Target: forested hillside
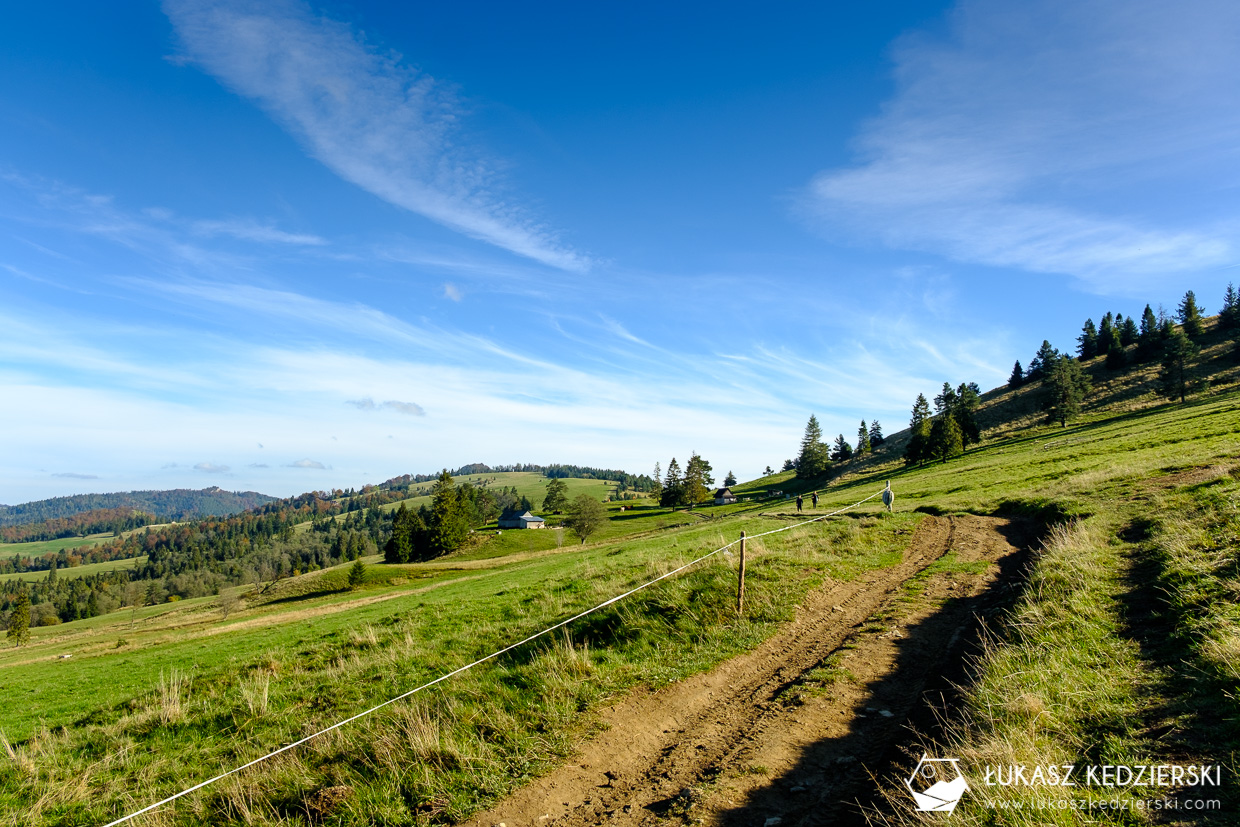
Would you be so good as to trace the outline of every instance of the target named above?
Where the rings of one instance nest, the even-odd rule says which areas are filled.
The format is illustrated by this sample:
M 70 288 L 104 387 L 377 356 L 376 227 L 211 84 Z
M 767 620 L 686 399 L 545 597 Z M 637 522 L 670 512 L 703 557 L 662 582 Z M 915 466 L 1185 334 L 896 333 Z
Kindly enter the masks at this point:
M 147 513 L 163 521 L 190 519 L 196 517 L 230 515 L 271 502 L 276 498 L 252 491 L 230 492 L 215 486 L 199 490 L 185 489 L 136 491 L 98 494 L 85 494 L 60 497 L 14 505 L 0 505 L 0 527 L 15 526 L 67 518 L 92 511 L 111 509 L 130 509 Z

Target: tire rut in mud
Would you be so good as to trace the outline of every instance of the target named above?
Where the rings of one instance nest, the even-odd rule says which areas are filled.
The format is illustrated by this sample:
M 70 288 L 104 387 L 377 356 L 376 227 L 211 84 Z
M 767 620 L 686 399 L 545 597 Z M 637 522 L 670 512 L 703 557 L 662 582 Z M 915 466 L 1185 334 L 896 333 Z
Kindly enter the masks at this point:
M 1009 521 L 976 516 L 927 517 L 920 523 L 900 565 L 864 573 L 853 581 L 829 583 L 809 594 L 792 622 L 754 651 L 731 659 L 708 672 L 652 692 L 635 693 L 603 713 L 604 731 L 583 745 L 577 759 L 519 790 L 498 805 L 464 823 L 470 827 L 618 824 L 643 826 L 678 816 L 693 824 L 760 825 L 777 816 L 783 825 L 857 821 L 856 807 L 843 802 L 870 798 L 865 789 L 871 771 L 890 758 L 891 747 L 905 738 L 904 721 L 923 704 L 922 694 L 951 660 L 959 661 L 959 642 L 978 615 L 1003 597 L 1027 530 Z M 836 674 L 848 676 L 826 687 L 805 677 L 829 660 Z M 950 550 L 963 565 L 930 572 L 926 570 Z M 914 592 L 905 587 L 910 578 L 918 578 Z

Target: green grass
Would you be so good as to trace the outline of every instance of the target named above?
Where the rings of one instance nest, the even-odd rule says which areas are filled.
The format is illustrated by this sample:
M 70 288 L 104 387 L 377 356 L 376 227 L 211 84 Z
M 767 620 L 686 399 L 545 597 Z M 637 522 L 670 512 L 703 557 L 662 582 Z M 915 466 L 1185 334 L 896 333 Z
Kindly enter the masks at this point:
M 48 553 L 57 554 L 62 550 L 96 546 L 114 539 L 114 534 L 108 533 L 90 535 L 86 537 L 73 537 L 23 543 L 0 543 L 0 558 L 15 557 L 19 556 L 23 557 L 38 558 Z
M 147 560 L 147 555 L 134 558 L 124 558 L 112 561 L 86 564 L 57 570 L 57 578 L 75 578 L 105 572 L 125 570 L 137 567 Z M 27 582 L 44 581 L 49 575 L 49 571 L 40 571 L 0 574 L 0 581 L 11 579 L 23 580 Z
M 898 513 L 880 518 L 875 500 L 851 515 L 753 541 L 745 619 L 733 617 L 735 561 L 722 556 L 574 624 L 567 635 L 532 644 L 283 758 L 193 797 L 157 824 L 302 824 L 305 796 L 323 786 L 348 785 L 355 793 L 331 822 L 338 825 L 443 822 L 463 817 L 559 760 L 592 725 L 594 709 L 639 684 L 654 686 L 684 677 L 756 645 L 788 619 L 794 605 L 827 574 L 842 580 L 898 561 L 922 510 L 1082 517 L 1047 547 L 1009 626 L 994 641 L 953 742 L 973 756 L 1058 756 L 1141 757 L 1152 749 L 1144 723 L 1184 691 L 1173 670 L 1155 659 L 1125 625 L 1130 545 L 1117 534 L 1134 518 L 1153 509 L 1161 478 L 1185 468 L 1236 461 L 1240 397 L 1231 393 L 1062 428 L 1036 428 L 1010 441 L 986 444 L 949 463 L 918 469 L 879 463 L 839 480 L 795 484 L 824 490 L 819 514 L 852 503 L 892 480 Z M 791 504 L 768 502 L 673 513 L 654 509 L 626 512 L 584 546 L 557 545 L 554 531 L 507 531 L 439 562 L 397 567 L 372 565 L 364 589 L 346 590 L 343 567 L 299 578 L 224 620 L 210 598 L 139 611 L 131 629 L 128 611 L 36 631 L 30 648 L 0 650 L 0 676 L 11 699 L 0 722 L 16 756 L 0 768 L 0 824 L 95 824 L 200 779 L 210 768 L 231 766 L 394 695 L 736 538 L 791 524 Z M 1183 604 L 1214 619 L 1185 629 L 1195 668 L 1226 680 L 1235 622 L 1206 586 L 1225 577 L 1212 562 L 1176 552 L 1163 570 L 1201 573 Z M 1213 537 L 1227 535 L 1227 497 L 1214 505 Z M 740 490 L 791 489 L 790 471 Z M 846 678 L 828 663 L 813 680 L 822 685 Z M 948 557 L 935 565 L 944 570 L 967 565 Z M 985 824 L 986 812 L 957 810 Z
M 6 715 L 4 729 L 10 740 L 28 738 L 18 755 L 56 757 L 51 763 L 11 764 L 0 770 L 0 801 L 8 813 L 42 800 L 42 819 L 87 824 L 120 807 L 117 789 L 153 794 L 198 776 L 201 767 L 227 764 L 312 726 L 331 722 L 645 580 L 721 544 L 717 525 L 697 524 L 665 535 L 515 562 L 489 561 L 491 568 L 452 571 L 412 566 L 371 566 L 372 587 L 258 606 L 224 620 L 200 617 L 212 611 L 208 602 L 142 618 L 130 630 L 125 612 L 75 639 L 90 645 L 67 661 L 55 658 L 76 640 L 39 630 L 30 649 L 7 650 L 0 664 L 12 697 L 22 697 L 24 710 Z M 544 641 L 461 677 L 397 713 L 358 725 L 341 741 L 331 737 L 297 759 L 316 778 L 343 773 L 360 792 L 353 819 L 411 819 L 420 802 L 456 818 L 566 752 L 596 705 L 638 683 L 657 685 L 679 679 L 757 644 L 790 617 L 791 607 L 828 573 L 841 578 L 894 559 L 916 517 L 847 521 L 789 531 L 753 543 L 744 620 L 733 617 L 734 561 L 723 556 L 578 623 L 562 638 Z M 234 806 L 226 789 L 206 795 L 176 818 L 187 823 L 219 823 Z M 430 755 L 425 778 L 398 781 L 338 752 L 416 763 Z M 188 681 L 175 726 L 153 727 L 168 705 L 157 684 L 173 669 Z M 267 714 L 255 717 L 245 697 L 257 675 L 268 673 Z M 116 766 L 99 767 L 97 756 L 143 743 Z M 433 750 L 417 738 L 391 741 L 394 731 L 435 732 Z M 786 523 L 753 516 L 744 523 L 751 533 Z M 276 764 L 269 779 L 281 786 L 282 772 Z M 238 731 L 250 746 L 236 753 Z M 318 579 L 342 578 L 341 568 Z M 55 788 L 54 801 L 37 791 Z

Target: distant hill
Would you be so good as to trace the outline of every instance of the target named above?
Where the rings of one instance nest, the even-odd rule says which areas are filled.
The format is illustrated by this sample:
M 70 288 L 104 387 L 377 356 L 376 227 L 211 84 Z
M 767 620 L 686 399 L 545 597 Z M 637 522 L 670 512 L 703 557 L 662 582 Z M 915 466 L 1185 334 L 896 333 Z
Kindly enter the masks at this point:
M 13 526 L 66 518 L 92 511 L 104 509 L 130 509 L 151 514 L 158 518 L 171 521 L 208 516 L 225 516 L 241 512 L 273 501 L 277 499 L 254 491 L 232 492 L 214 486 L 199 490 L 184 489 L 136 491 L 99 494 L 87 494 L 59 497 L 10 506 L 0 504 L 0 527 Z

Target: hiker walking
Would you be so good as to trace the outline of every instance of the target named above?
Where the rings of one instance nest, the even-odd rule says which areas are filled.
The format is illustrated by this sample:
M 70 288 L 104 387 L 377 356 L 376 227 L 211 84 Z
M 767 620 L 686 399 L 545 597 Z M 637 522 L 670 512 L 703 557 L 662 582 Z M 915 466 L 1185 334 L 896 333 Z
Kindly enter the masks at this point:
M 803 500 L 802 496 L 798 493 L 796 500 L 796 508 L 799 514 L 802 510 L 803 504 Z
M 817 508 L 818 502 L 818 496 L 815 490 L 811 495 L 811 502 L 813 508 Z

